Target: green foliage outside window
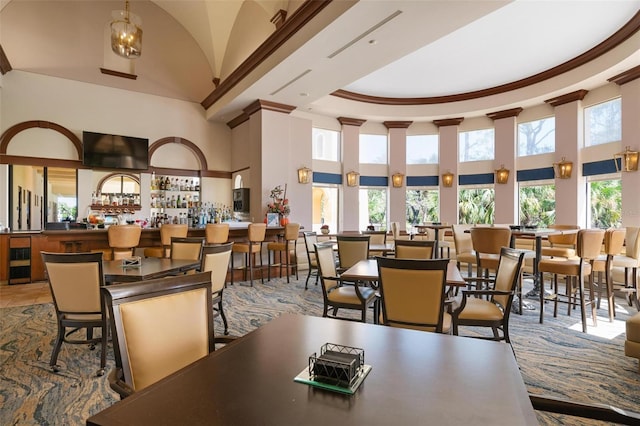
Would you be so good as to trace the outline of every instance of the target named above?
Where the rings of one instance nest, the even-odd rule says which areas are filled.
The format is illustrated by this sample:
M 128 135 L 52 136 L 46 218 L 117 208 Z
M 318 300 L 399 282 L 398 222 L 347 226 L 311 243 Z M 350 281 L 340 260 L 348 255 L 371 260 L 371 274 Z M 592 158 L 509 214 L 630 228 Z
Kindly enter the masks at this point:
M 428 222 L 438 221 L 439 213 L 439 195 L 437 190 L 407 190 L 406 195 L 406 215 L 407 229 L 414 225 L 416 225 Z
M 475 189 L 462 189 L 459 193 L 459 224 L 494 224 L 495 196 L 494 190 L 489 188 L 477 188 Z
M 621 179 L 596 181 L 590 183 L 590 189 L 591 227 L 605 229 L 611 227 L 621 227 L 622 200 L 621 187 Z
M 519 203 L 520 207 L 519 220 L 521 225 L 535 226 L 542 227 L 547 227 L 555 222 L 555 185 L 542 185 L 540 186 L 529 186 L 520 188 L 519 195 Z

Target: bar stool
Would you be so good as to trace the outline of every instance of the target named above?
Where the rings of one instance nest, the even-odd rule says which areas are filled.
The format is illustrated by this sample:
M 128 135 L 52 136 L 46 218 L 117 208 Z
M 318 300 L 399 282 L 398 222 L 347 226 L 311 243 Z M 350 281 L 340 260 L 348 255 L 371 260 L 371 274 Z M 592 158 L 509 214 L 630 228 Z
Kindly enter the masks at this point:
M 207 224 L 205 228 L 205 232 L 206 244 L 210 245 L 213 244 L 223 244 L 228 241 L 229 229 L 229 223 L 218 223 L 216 224 Z
M 605 275 L 606 292 L 608 303 L 609 322 L 613 322 L 615 315 L 615 310 L 612 271 L 614 256 L 619 255 L 624 245 L 626 229 L 606 229 L 604 239 L 604 254 L 601 255 L 593 262 L 592 271 L 598 273 L 598 286 L 597 309 L 599 309 L 600 305 L 602 289 L 602 271 Z
M 138 246 L 141 234 L 141 227 L 137 225 L 111 225 L 108 229 L 108 240 L 111 251 L 111 256 L 112 260 L 117 260 L 133 256 L 133 249 Z
M 280 257 L 280 264 L 274 264 L 274 266 L 279 266 L 280 272 L 280 277 L 282 277 L 282 273 L 283 263 L 286 268 L 287 283 L 290 283 L 289 274 L 289 270 L 291 262 L 291 252 L 293 249 L 294 258 L 296 258 L 296 262 L 294 266 L 296 277 L 296 281 L 298 278 L 297 257 L 295 257 L 297 244 L 297 240 L 299 235 L 300 224 L 294 223 L 289 223 L 285 225 L 284 237 L 283 235 L 284 241 L 273 242 L 267 243 L 268 257 L 268 281 L 270 281 L 271 261 L 271 253 L 273 253 L 273 257 L 275 262 L 275 253 L 279 251 Z
M 243 242 L 235 242 L 232 251 L 234 253 L 243 253 L 245 256 L 244 279 L 246 282 L 246 275 L 247 269 L 249 269 L 250 275 L 250 283 L 253 288 L 253 272 L 255 261 L 255 256 L 257 252 L 260 257 L 261 279 L 262 283 L 264 283 L 262 270 L 263 268 L 263 263 L 261 254 L 262 248 L 266 233 L 266 223 L 252 223 L 248 225 L 247 235 L 247 240 Z M 231 261 L 231 285 L 233 285 L 234 277 L 234 258 L 232 254 Z
M 188 229 L 188 225 L 184 224 L 166 224 L 161 226 L 160 231 L 160 235 L 162 247 L 155 247 L 145 248 L 144 253 L 145 258 L 146 257 L 170 258 L 171 241 L 173 237 L 182 238 L 187 237 Z

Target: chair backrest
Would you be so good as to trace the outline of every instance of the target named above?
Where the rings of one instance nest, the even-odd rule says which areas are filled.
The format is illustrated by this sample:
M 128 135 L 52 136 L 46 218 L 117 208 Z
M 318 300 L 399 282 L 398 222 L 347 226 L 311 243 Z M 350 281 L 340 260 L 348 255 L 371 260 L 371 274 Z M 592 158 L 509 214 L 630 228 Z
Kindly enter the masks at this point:
M 400 259 L 432 259 L 434 256 L 434 251 L 435 241 L 431 240 L 395 240 L 395 258 Z
M 511 231 L 508 227 L 471 227 L 470 232 L 473 248 L 477 253 L 494 254 L 500 254 L 502 247 L 510 247 Z
M 366 235 L 370 236 L 370 244 L 386 244 L 387 231 L 372 231 L 366 230 L 368 231 L 362 231 L 362 235 Z
M 163 246 L 168 247 L 171 245 L 171 241 L 173 237 L 183 238 L 187 237 L 188 229 L 188 225 L 184 224 L 165 224 L 160 227 L 160 232 L 161 242 Z
M 400 235 L 400 226 L 399 222 L 391 222 L 391 230 L 394 241 L 395 240 L 399 239 Z
M 383 320 L 385 325 L 429 331 L 442 332 L 443 328 L 444 308 L 446 296 L 446 276 L 449 259 L 438 259 L 420 260 L 384 258 L 378 257 L 379 283 L 383 309 Z
M 248 226 L 247 237 L 248 241 L 253 242 L 263 242 L 265 238 L 266 234 L 266 223 L 250 223 Z
M 212 293 L 216 293 L 222 290 L 226 281 L 229 263 L 232 252 L 233 242 L 228 243 L 212 245 L 205 245 L 203 249 L 201 266 L 200 270 L 203 272 L 211 272 Z
M 116 368 L 122 371 L 125 383 L 136 391 L 142 389 L 205 356 L 214 350 L 213 312 L 210 273 L 204 273 L 151 280 L 103 287 L 103 293 L 109 309 Z
M 626 227 L 625 242 L 625 252 L 626 256 L 631 257 L 636 259 L 640 259 L 640 227 Z
M 511 292 L 511 295 L 493 295 L 492 300 L 501 306 L 506 314 L 510 309 L 516 287 L 520 278 L 520 274 L 524 260 L 525 252 L 521 250 L 512 249 L 507 247 L 502 247 L 498 266 L 495 278 L 495 290 Z
M 141 233 L 141 227 L 137 225 L 110 225 L 107 232 L 109 245 L 111 249 L 131 249 L 135 247 L 139 244 Z
M 297 240 L 299 236 L 300 224 L 298 223 L 287 223 L 284 228 L 284 239 L 287 241 L 297 241 Z
M 548 238 L 549 243 L 553 246 L 566 246 L 575 247 L 577 242 L 577 233 L 570 233 L 566 234 L 561 234 L 549 235 Z M 549 228 L 559 230 L 576 230 L 581 228 L 576 225 L 569 225 L 556 224 L 549 226 Z
M 370 235 L 355 236 L 357 235 L 351 236 L 340 235 L 336 237 L 337 241 L 339 263 L 341 268 L 349 268 L 361 260 L 367 259 L 369 255 Z
M 335 287 L 338 286 L 339 282 L 335 280 L 331 280 L 330 278 L 337 278 L 338 275 L 336 269 L 332 243 L 316 243 L 314 246 L 322 288 L 325 294 Z
M 42 259 L 46 270 L 55 308 L 58 313 L 81 314 L 101 314 L 103 310 L 100 294 L 100 287 L 105 284 L 102 263 L 102 252 L 90 253 L 57 253 L 41 252 Z
M 315 262 L 316 257 L 315 252 L 315 244 L 318 242 L 317 237 L 317 232 L 307 231 L 303 233 L 309 265 L 312 265 L 312 262 Z
M 605 231 L 601 229 L 583 229 L 577 232 L 577 255 L 583 259 L 588 261 L 596 259 L 600 255 L 604 239 Z
M 205 238 L 206 244 L 222 244 L 228 242 L 229 228 L 229 223 L 219 223 L 217 224 L 207 224 L 205 228 Z
M 461 224 L 452 224 L 453 237 L 456 254 L 469 253 L 473 253 L 473 245 L 470 232 L 464 232 L 471 229 L 473 225 Z
M 194 260 L 201 261 L 204 242 L 204 238 L 193 238 L 185 237 L 187 238 L 173 237 L 171 240 L 171 259 L 180 260 Z
M 605 231 L 604 242 L 604 250 L 606 255 L 611 257 L 617 255 L 621 253 L 624 246 L 625 237 L 626 233 L 626 229 L 622 228 L 610 228 Z

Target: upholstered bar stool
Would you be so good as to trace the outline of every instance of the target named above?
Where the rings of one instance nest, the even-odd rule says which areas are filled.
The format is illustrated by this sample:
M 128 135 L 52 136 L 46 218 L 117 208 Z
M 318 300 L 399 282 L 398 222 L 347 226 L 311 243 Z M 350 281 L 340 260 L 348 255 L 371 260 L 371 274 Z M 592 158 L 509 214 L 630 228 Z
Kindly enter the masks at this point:
M 262 249 L 262 245 L 265 239 L 266 231 L 266 223 L 252 223 L 248 225 L 247 236 L 247 240 L 243 242 L 235 242 L 232 251 L 234 253 L 241 253 L 245 255 L 244 280 L 246 280 L 247 269 L 249 269 L 250 277 L 250 285 L 253 286 L 253 273 L 256 253 L 260 258 L 261 280 L 264 284 L 263 273 L 262 274 L 263 264 L 261 253 Z M 231 283 L 233 286 L 234 276 L 234 258 L 232 254 L 231 261 Z
M 299 235 L 300 224 L 294 223 L 289 223 L 285 225 L 283 241 L 271 242 L 267 243 L 268 257 L 268 281 L 270 281 L 271 261 L 273 253 L 274 263 L 275 261 L 275 253 L 278 252 L 280 256 L 280 263 L 273 266 L 279 266 L 280 274 L 281 278 L 283 266 L 285 266 L 287 279 L 287 283 L 290 283 L 289 272 L 291 266 L 291 258 L 296 259 L 292 269 L 295 269 L 296 279 L 298 279 L 298 273 L 296 253 L 297 240 Z
M 476 262 L 476 254 L 473 248 L 470 231 L 469 231 L 472 225 L 461 224 L 463 225 L 452 225 L 453 236 L 456 258 L 456 263 L 459 269 L 462 263 L 467 264 L 467 276 L 472 276 L 472 270 Z
M 115 260 L 132 257 L 134 248 L 138 246 L 141 234 L 141 227 L 136 225 L 111 225 L 108 229 L 108 240 L 111 251 L 111 259 Z
M 162 247 L 155 247 L 145 248 L 143 256 L 147 257 L 170 258 L 171 239 L 175 237 L 178 238 L 183 238 L 187 237 L 188 229 L 188 225 L 184 224 L 166 224 L 161 226 L 160 231 L 160 235 Z
M 218 223 L 216 224 L 207 224 L 205 228 L 205 232 L 206 244 L 210 245 L 213 244 L 223 244 L 228 241 L 229 229 L 229 223 Z
M 624 274 L 624 287 L 619 290 L 628 294 L 629 306 L 635 300 L 636 309 L 640 311 L 640 302 L 638 298 L 638 272 L 640 269 L 640 227 L 626 227 L 625 242 L 625 249 L 624 254 L 614 255 L 613 262 L 614 275 L 617 270 L 623 270 Z
M 624 245 L 625 235 L 625 228 L 619 229 L 606 229 L 604 239 L 604 254 L 600 255 L 593 263 L 592 267 L 592 271 L 598 274 L 598 288 L 597 309 L 600 308 L 601 295 L 603 286 L 605 287 L 608 304 L 609 321 L 613 322 L 615 315 L 614 293 L 613 289 L 612 270 L 614 256 L 620 254 Z M 602 283 L 602 275 L 603 271 L 605 276 L 605 284 Z
M 502 247 L 510 247 L 511 237 L 511 230 L 507 227 L 474 227 L 470 229 L 472 244 L 474 250 L 476 254 L 477 276 L 489 277 L 490 271 L 496 272 L 498 266 Z

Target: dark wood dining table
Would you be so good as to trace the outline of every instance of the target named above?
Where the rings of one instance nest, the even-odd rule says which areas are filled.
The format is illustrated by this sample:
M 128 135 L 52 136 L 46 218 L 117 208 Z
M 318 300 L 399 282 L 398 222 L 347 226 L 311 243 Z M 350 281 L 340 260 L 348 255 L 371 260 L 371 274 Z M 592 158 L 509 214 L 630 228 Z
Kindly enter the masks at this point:
M 122 260 L 103 261 L 103 268 L 106 284 L 111 284 L 115 282 L 128 282 L 152 279 L 180 273 L 196 269 L 200 267 L 200 262 L 192 260 L 181 260 L 165 258 L 158 258 L 151 257 L 147 258 L 141 258 L 141 264 L 139 267 L 123 266 Z
M 449 425 L 534 425 L 538 422 L 510 345 L 476 339 L 325 318 L 284 314 L 240 339 L 98 413 L 87 420 L 86 425 L 309 425 L 411 425 L 426 424 Z M 309 356 L 318 352 L 325 342 L 364 349 L 364 363 L 373 367 L 354 395 L 344 395 L 293 381 L 308 365 Z
M 365 260 L 361 260 L 340 275 L 341 278 L 348 281 L 364 281 L 373 282 L 379 280 L 377 261 L 374 259 L 369 259 Z M 447 268 L 447 275 L 446 279 L 447 285 L 454 287 L 465 287 L 467 285 L 454 261 L 450 261 Z

